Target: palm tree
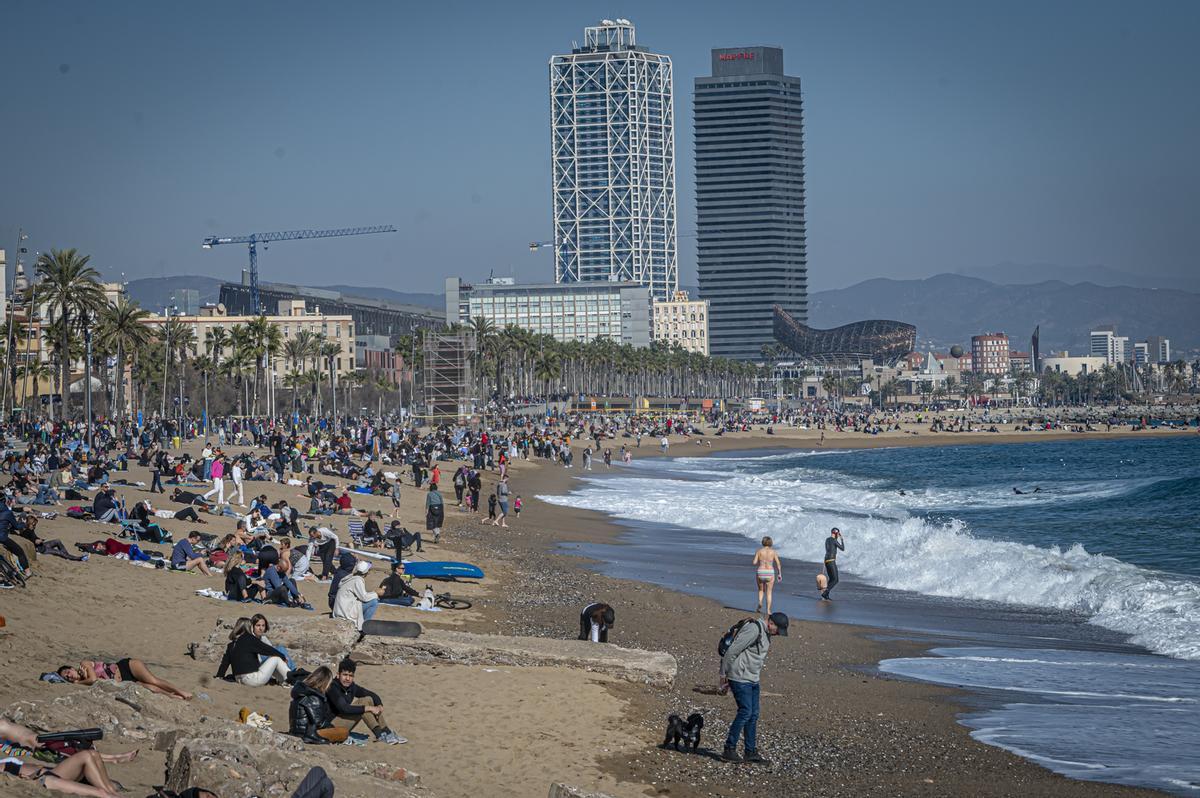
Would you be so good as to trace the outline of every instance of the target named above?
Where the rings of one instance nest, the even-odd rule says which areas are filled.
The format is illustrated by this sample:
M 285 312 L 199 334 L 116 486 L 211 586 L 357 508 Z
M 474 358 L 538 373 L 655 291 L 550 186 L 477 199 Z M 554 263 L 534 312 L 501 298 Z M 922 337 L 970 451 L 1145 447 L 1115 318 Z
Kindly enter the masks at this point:
M 42 382 L 52 383 L 55 377 L 54 370 L 49 364 L 34 360 L 22 366 L 22 380 L 28 379 L 32 380 L 33 386 L 28 392 L 28 398 L 30 402 L 30 412 L 33 413 L 33 404 L 40 395 Z
M 258 408 L 258 393 L 264 370 L 264 358 L 267 353 L 272 328 L 265 315 L 260 315 L 247 324 L 247 341 L 248 353 L 254 360 L 255 375 L 254 379 L 252 412 L 257 414 Z
M 839 386 L 839 381 L 836 375 L 828 373 L 821 379 L 821 385 L 823 389 L 828 397 L 833 397 L 836 393 Z
M 249 401 L 247 376 L 253 372 L 254 364 L 248 348 L 243 341 L 236 340 L 243 336 L 235 335 L 231 353 L 221 365 L 221 370 L 227 378 L 233 380 L 235 387 L 240 388 L 241 392 L 238 397 L 239 415 L 245 415 Z M 234 327 L 235 332 L 240 328 Z
M 125 393 L 125 373 L 126 359 L 129 353 L 139 351 L 149 344 L 154 337 L 151 328 L 143 322 L 151 315 L 136 303 L 121 295 L 116 304 L 108 305 L 101 311 L 97 333 L 98 343 L 115 351 L 117 376 L 116 399 L 117 413 L 122 415 L 126 412 Z
M 220 361 L 224 356 L 224 351 L 229 342 L 229 337 L 227 332 L 224 327 L 218 325 L 209 328 L 205 343 L 205 353 L 215 361 Z
M 100 273 L 88 265 L 91 256 L 80 255 L 75 248 L 64 250 L 52 250 L 39 256 L 36 263 L 36 270 L 41 279 L 38 285 L 38 294 L 50 306 L 56 309 L 62 322 L 59 334 L 59 351 L 65 355 L 70 352 L 69 338 L 74 321 L 83 314 L 95 314 L 105 303 L 104 293 L 100 285 Z M 62 418 L 70 418 L 69 383 L 70 379 L 71 357 L 63 356 L 61 362 Z
M 342 347 L 339 343 L 327 340 L 322 335 L 322 341 L 319 351 L 319 356 L 328 367 L 330 375 L 331 399 L 335 413 L 336 415 L 336 407 L 337 373 L 336 362 L 342 351 Z M 319 382 L 318 384 L 318 394 L 319 392 Z
M 542 349 L 534 367 L 534 377 L 544 385 L 544 394 L 548 402 L 551 392 L 551 383 L 559 378 L 562 372 L 562 365 L 559 353 L 554 349 Z

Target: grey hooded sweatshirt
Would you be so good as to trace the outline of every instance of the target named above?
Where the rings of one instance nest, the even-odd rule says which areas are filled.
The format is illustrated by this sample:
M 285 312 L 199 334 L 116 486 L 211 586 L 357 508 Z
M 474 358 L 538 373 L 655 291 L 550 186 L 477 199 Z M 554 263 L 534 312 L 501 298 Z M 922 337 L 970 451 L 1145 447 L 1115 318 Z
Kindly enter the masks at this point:
M 721 661 L 721 673 L 730 681 L 758 683 L 770 645 L 769 634 L 765 623 L 757 618 L 744 625 L 733 640 Z

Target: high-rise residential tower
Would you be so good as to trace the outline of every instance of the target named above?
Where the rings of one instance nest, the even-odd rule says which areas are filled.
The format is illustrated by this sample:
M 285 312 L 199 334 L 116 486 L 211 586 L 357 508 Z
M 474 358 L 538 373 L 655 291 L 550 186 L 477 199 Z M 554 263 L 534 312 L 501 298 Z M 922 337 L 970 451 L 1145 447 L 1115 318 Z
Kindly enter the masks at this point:
M 694 114 L 697 208 L 697 256 L 700 296 L 710 302 L 709 347 L 713 355 L 743 359 L 760 359 L 763 346 L 773 344 L 773 306 L 779 304 L 794 320 L 807 323 L 807 277 L 802 100 L 800 79 L 783 74 L 783 50 L 771 47 L 712 49 L 712 76 L 695 78 Z
M 648 287 L 653 299 L 664 300 L 672 296 L 678 287 L 672 61 L 637 45 L 634 25 L 620 18 L 585 28 L 583 46 L 574 46 L 570 54 L 552 56 L 549 66 L 550 80 L 554 243 L 556 281 L 562 283 L 588 281 L 635 281 Z

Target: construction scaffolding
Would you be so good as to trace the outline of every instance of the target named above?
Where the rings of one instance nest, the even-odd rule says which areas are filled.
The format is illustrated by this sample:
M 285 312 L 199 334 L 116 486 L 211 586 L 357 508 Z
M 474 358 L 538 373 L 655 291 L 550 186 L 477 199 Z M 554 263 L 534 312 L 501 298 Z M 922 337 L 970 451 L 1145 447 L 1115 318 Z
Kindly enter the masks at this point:
M 450 333 L 427 331 L 424 337 L 424 386 L 426 417 L 430 424 L 458 421 L 471 415 L 474 409 L 472 362 L 475 351 L 475 333 L 468 331 Z

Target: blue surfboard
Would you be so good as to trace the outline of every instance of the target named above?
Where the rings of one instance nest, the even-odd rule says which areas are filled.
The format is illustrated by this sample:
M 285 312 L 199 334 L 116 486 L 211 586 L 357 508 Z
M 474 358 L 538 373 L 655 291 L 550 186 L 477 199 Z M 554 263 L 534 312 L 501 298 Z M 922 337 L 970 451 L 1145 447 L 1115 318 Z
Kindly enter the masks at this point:
M 484 579 L 484 572 L 477 566 L 467 563 L 446 561 L 442 562 L 405 561 L 405 573 L 415 578 L 444 579 L 453 579 L 457 578 L 470 579 Z

